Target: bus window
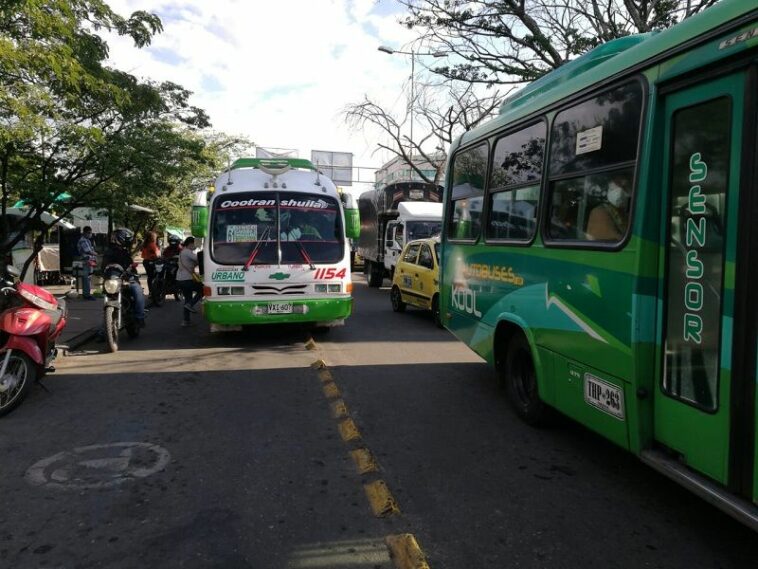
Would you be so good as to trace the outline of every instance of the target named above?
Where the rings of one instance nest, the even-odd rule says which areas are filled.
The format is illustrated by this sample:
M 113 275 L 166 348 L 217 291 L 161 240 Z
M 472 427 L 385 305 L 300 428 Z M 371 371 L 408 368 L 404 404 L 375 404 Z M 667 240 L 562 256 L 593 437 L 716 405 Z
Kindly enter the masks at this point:
M 643 95 L 641 85 L 635 80 L 558 113 L 553 124 L 549 170 L 550 176 L 550 212 L 547 232 L 549 239 L 556 240 L 598 242 L 613 244 L 623 240 L 629 228 L 634 176 L 634 165 L 637 155 Z M 591 169 L 593 174 L 583 174 Z
M 487 162 L 488 146 L 486 143 L 459 153 L 454 158 L 452 174 L 451 203 L 452 216 L 447 234 L 451 239 L 472 240 L 477 238 L 480 232 L 484 185 L 487 169 Z
M 487 224 L 486 234 L 489 239 L 509 239 L 529 241 L 535 232 L 540 192 L 539 182 L 541 177 L 544 156 L 546 128 L 544 123 L 538 123 L 520 131 L 504 137 L 497 141 L 493 159 L 490 188 L 489 217 Z

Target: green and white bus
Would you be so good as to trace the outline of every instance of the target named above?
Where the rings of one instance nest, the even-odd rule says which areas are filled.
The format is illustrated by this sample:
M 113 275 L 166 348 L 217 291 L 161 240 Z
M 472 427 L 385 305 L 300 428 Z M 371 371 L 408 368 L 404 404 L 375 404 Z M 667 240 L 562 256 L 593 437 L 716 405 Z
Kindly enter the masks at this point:
M 756 399 L 758 328 L 758 118 L 758 5 L 755 1 L 725 0 L 666 31 L 616 39 L 536 81 L 505 101 L 497 118 L 460 137 L 451 147 L 446 178 L 441 287 L 443 323 L 498 370 L 515 409 L 527 422 L 540 423 L 552 407 L 597 432 L 758 530 L 758 440 L 756 436 Z
M 204 315 L 214 331 L 238 329 L 243 325 L 282 323 L 301 323 L 323 327 L 340 326 L 352 311 L 352 288 L 349 246 L 346 239 L 358 237 L 359 225 L 357 209 L 344 207 L 334 184 L 305 159 L 264 159 L 244 158 L 238 160 L 217 179 L 208 204 L 198 203 L 193 208 L 193 235 L 205 237 L 203 251 Z

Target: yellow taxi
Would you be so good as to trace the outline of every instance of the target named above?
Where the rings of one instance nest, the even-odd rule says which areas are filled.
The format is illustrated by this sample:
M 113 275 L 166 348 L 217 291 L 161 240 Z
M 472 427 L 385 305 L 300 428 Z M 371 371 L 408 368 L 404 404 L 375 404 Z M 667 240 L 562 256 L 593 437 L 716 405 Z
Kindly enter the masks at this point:
M 397 312 L 403 312 L 408 304 L 432 311 L 435 323 L 438 327 L 442 327 L 439 303 L 439 238 L 420 239 L 408 242 L 403 249 L 394 272 L 390 297 L 393 310 Z

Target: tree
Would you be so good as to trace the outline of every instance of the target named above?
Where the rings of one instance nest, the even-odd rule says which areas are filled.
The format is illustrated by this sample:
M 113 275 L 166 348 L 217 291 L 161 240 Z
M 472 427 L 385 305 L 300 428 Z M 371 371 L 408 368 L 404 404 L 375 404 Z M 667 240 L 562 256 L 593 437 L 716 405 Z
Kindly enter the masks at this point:
M 532 81 L 602 43 L 632 34 L 664 29 L 715 4 L 719 0 L 400 0 L 410 13 L 401 21 L 404 25 L 419 32 L 421 41 L 432 51 L 448 52 L 455 63 L 434 68 L 434 72 L 448 79 L 485 84 L 515 84 Z
M 97 32 L 104 29 L 132 38 L 137 48 L 147 45 L 162 28 L 157 16 L 137 11 L 128 18 L 119 17 L 102 0 L 9 0 L 0 7 L 0 102 L 0 187 L 1 195 L 0 254 L 4 255 L 32 229 L 46 231 L 51 224 L 42 221 L 42 215 L 53 211 L 59 220 L 76 207 L 107 202 L 115 195 L 125 195 L 124 189 L 156 184 L 183 160 L 202 155 L 204 145 L 185 136 L 186 131 L 209 126 L 207 114 L 189 103 L 190 92 L 173 83 L 142 82 L 129 74 L 105 66 L 109 48 Z M 24 217 L 12 228 L 6 213 L 11 202 L 21 197 L 28 206 Z
M 423 181 L 437 184 L 441 181 L 446 157 L 444 147 L 449 146 L 457 135 L 473 128 L 490 116 L 500 106 L 501 94 L 497 91 L 481 97 L 472 84 L 460 86 L 425 84 L 416 90 L 416 100 L 411 102 L 405 115 L 400 117 L 388 111 L 377 102 L 366 96 L 362 102 L 348 105 L 343 112 L 348 124 L 357 130 L 371 124 L 389 137 L 390 143 L 378 143 L 378 148 L 384 149 L 401 158 Z M 420 138 L 412 140 L 404 132 L 406 123 L 410 118 L 411 111 L 419 124 Z M 429 177 L 419 166 L 419 157 L 435 169 L 434 177 Z

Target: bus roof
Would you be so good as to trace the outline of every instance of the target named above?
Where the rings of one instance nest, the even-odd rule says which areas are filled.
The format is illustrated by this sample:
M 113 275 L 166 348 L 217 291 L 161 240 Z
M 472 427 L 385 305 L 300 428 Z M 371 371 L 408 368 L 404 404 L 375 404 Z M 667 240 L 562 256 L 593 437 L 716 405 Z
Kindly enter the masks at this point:
M 664 56 L 679 47 L 688 47 L 699 39 L 708 40 L 708 32 L 715 30 L 752 13 L 754 17 L 758 17 L 758 10 L 753 2 L 742 0 L 722 0 L 718 4 L 666 30 L 616 39 L 600 46 L 531 83 L 504 101 L 499 116 L 475 129 L 463 134 L 453 143 L 452 150 L 469 141 L 477 139 L 507 125 L 529 116 L 571 95 L 603 81 L 619 77 L 641 66 L 654 63 L 658 57 Z
M 236 160 L 231 167 L 232 170 L 242 168 L 259 168 L 262 166 L 270 168 L 281 168 L 287 166 L 294 169 L 298 169 L 317 170 L 309 160 L 300 158 L 258 158 L 244 157 Z
M 241 192 L 260 191 L 278 191 L 304 193 L 329 196 L 335 198 L 339 201 L 339 195 L 335 186 L 331 179 L 315 170 L 297 169 L 288 169 L 278 173 L 249 166 L 238 166 L 224 172 L 216 178 L 213 197 Z M 280 168 L 274 166 L 268 166 L 275 170 Z

